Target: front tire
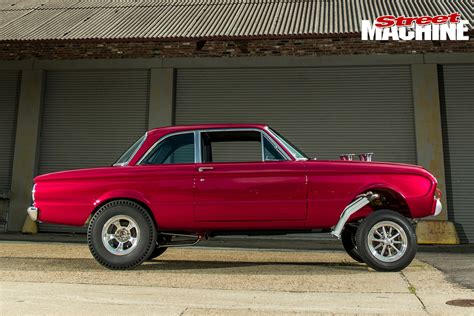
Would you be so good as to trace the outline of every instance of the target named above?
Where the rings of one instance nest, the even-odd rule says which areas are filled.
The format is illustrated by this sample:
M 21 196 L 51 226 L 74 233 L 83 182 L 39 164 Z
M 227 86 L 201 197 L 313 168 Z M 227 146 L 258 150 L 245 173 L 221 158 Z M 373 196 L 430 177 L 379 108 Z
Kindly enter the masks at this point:
M 89 249 L 96 260 L 102 265 L 110 269 L 119 269 L 121 270 L 134 268 L 150 257 L 155 247 L 157 236 L 155 225 L 153 220 L 147 211 L 140 205 L 132 201 L 126 200 L 117 200 L 106 204 L 99 209 L 94 215 L 91 220 L 88 229 L 87 238 Z
M 356 235 L 357 250 L 366 264 L 375 270 L 387 272 L 396 271 L 400 271 L 409 265 L 415 257 L 417 249 L 417 239 L 415 230 L 409 220 L 400 214 L 390 210 L 380 210 L 374 212 L 364 219 L 358 228 Z
M 346 225 L 343 230 L 341 234 L 341 240 L 344 248 L 349 256 L 356 261 L 360 263 L 364 263 L 364 262 L 361 256 L 359 255 L 356 244 L 355 237 L 357 231 L 357 227 Z

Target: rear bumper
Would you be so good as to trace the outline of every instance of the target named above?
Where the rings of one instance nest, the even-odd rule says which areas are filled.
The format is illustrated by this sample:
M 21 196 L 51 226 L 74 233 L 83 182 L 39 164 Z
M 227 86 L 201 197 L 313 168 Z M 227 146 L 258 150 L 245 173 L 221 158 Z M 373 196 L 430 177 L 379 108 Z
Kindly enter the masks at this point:
M 39 212 L 38 208 L 31 206 L 27 208 L 27 212 L 29 216 L 32 220 L 36 222 L 38 219 Z
M 440 200 L 441 199 L 436 199 L 435 209 L 434 212 L 433 216 L 436 216 L 440 214 L 442 210 L 442 204 Z

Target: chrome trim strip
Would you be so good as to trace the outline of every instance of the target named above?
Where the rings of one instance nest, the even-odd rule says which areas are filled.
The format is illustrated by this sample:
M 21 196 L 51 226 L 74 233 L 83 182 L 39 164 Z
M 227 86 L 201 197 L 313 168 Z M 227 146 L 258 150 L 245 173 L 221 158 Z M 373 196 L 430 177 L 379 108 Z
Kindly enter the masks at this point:
M 431 216 L 437 216 L 441 213 L 442 209 L 442 204 L 440 200 L 439 199 L 435 199 L 436 201 L 435 211 L 433 215 Z
M 284 157 L 286 161 L 291 161 L 291 158 L 286 153 L 272 138 L 267 135 L 263 133 L 262 132 L 263 137 L 269 141 L 280 154 Z M 262 160 L 265 161 L 265 159 Z
M 195 134 L 195 132 L 196 131 L 190 130 L 186 130 L 188 131 L 183 131 L 171 133 L 163 136 L 156 141 L 147 151 L 140 159 L 136 164 L 137 165 L 141 165 L 141 164 L 146 157 L 152 152 L 157 145 L 166 139 L 173 136 L 184 134 Z M 196 153 L 196 144 L 194 144 L 194 150 Z M 196 163 L 196 154 L 194 155 L 195 159 L 194 163 Z M 194 141 L 195 139 L 195 135 L 194 136 Z
M 291 150 L 290 150 L 282 144 L 278 147 L 283 147 L 286 149 L 285 154 L 288 158 L 289 157 L 287 153 L 286 155 L 286 151 L 290 154 L 293 159 L 297 161 L 306 161 L 309 159 L 305 158 L 298 158 L 293 154 Z M 266 132 L 272 136 L 274 137 L 272 138 L 278 139 L 277 135 L 274 134 L 271 129 L 267 127 L 265 130 Z M 280 141 L 279 141 L 280 143 L 282 142 Z
M 202 163 L 202 155 L 201 150 L 202 152 L 201 139 L 201 135 L 199 131 L 197 130 L 194 131 L 195 137 L 195 163 Z
M 201 132 L 215 132 L 238 131 L 253 131 L 261 133 L 262 155 L 262 162 L 264 162 L 264 150 L 263 136 L 284 156 L 287 162 L 292 160 L 288 154 L 283 150 L 279 144 L 275 142 L 273 138 L 268 135 L 268 131 L 256 128 L 211 128 L 209 129 L 189 130 L 185 131 L 181 131 L 168 134 L 163 136 L 154 143 L 140 159 L 135 165 L 140 165 L 145 159 L 154 149 L 157 145 L 166 139 L 172 136 L 184 134 L 194 133 L 194 163 L 202 163 L 202 152 L 201 139 L 202 139 Z
M 35 182 L 32 188 L 32 194 L 31 192 L 32 196 L 32 200 L 33 204 L 35 201 L 36 185 L 36 184 Z

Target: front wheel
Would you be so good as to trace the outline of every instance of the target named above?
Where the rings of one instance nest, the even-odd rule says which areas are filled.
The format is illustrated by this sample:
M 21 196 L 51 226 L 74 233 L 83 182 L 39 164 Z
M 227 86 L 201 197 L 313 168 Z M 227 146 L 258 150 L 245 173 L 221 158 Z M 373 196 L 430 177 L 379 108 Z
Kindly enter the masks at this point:
M 346 225 L 343 230 L 341 234 L 341 240 L 344 248 L 349 256 L 356 261 L 360 263 L 364 263 L 363 259 L 361 257 L 358 252 L 355 240 L 355 236 L 357 231 L 357 227 Z
M 371 214 L 361 222 L 356 234 L 356 242 L 358 252 L 366 264 L 377 271 L 400 271 L 409 265 L 415 257 L 417 249 L 417 239 L 415 231 L 409 220 L 400 214 L 390 210 L 380 210 Z
M 143 207 L 136 203 L 128 200 L 117 200 L 106 204 L 99 209 L 94 215 L 91 220 L 88 228 L 87 239 L 89 248 L 92 254 L 97 261 L 104 266 L 110 269 L 129 269 L 137 266 L 152 255 L 157 238 L 156 228 L 153 220 L 149 214 Z

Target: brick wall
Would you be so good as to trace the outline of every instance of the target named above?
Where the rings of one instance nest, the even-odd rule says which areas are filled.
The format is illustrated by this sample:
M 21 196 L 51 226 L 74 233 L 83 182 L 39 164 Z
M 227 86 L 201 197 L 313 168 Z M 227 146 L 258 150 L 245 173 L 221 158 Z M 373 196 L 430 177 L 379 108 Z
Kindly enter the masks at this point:
M 427 53 L 474 52 L 474 38 L 469 41 L 420 41 L 400 42 L 388 41 L 384 42 L 362 41 L 357 37 L 336 37 L 332 38 L 294 39 L 244 40 L 173 41 L 85 41 L 66 41 L 4 42 L 0 44 L 0 60 L 43 59 L 79 59 L 86 58 L 90 59 L 129 58 L 174 57 L 201 57 L 274 56 L 337 55 L 364 54 L 408 54 Z

